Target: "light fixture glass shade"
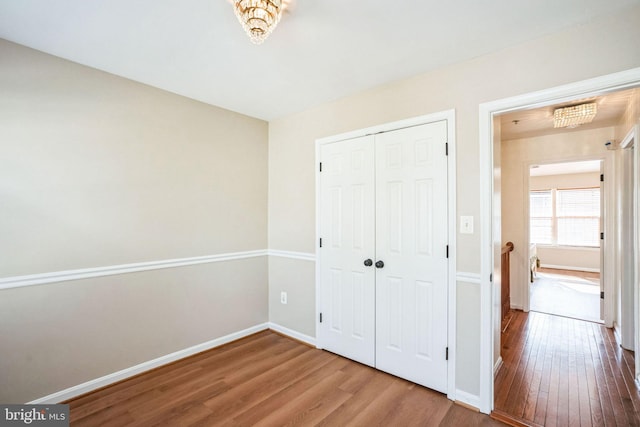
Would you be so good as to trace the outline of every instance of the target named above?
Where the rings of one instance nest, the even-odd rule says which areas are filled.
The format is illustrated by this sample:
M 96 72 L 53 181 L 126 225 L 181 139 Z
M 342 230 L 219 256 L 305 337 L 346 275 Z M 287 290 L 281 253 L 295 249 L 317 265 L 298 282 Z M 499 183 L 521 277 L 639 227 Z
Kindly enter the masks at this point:
M 236 15 L 252 42 L 256 44 L 261 44 L 273 30 L 279 22 L 283 9 L 283 4 L 282 0 L 234 0 L 234 7 Z
M 554 109 L 554 128 L 572 127 L 576 127 L 583 124 L 592 122 L 597 113 L 597 105 L 596 102 L 561 108 Z

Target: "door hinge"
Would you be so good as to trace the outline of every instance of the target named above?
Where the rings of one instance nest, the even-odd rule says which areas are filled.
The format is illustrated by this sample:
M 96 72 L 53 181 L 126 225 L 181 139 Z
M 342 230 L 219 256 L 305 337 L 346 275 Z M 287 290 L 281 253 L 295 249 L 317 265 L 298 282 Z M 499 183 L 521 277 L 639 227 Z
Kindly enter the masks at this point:
M 600 239 L 603 240 L 604 240 L 604 232 L 601 232 L 600 235 Z
M 491 273 L 490 276 L 490 282 L 493 282 L 493 273 Z
M 445 357 L 447 361 L 449 358 L 449 350 L 447 346 L 446 348 Z
M 319 322 L 322 323 L 323 319 L 322 314 L 321 312 L 319 315 Z
M 320 238 L 319 241 L 319 247 L 322 248 L 322 238 Z
M 604 299 L 604 295 L 605 295 L 604 291 L 601 291 L 600 294 L 600 298 L 603 299 Z
M 322 162 L 320 162 L 319 165 L 319 172 L 322 172 Z
M 446 248 L 446 258 L 449 258 L 449 245 L 447 245 Z
M 445 143 L 445 155 L 448 156 L 449 152 L 448 147 L 448 143 L 449 142 Z
M 604 174 L 601 174 L 600 177 L 600 182 L 604 182 Z

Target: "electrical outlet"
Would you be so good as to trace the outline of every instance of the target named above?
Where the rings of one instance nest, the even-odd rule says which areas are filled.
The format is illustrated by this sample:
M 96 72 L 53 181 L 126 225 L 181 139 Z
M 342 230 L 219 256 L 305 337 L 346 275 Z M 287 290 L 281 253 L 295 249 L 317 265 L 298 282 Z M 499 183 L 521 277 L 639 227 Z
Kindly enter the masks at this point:
M 474 217 L 472 216 L 460 216 L 460 233 L 463 234 L 473 234 L 474 228 Z
M 287 304 L 287 292 L 283 291 L 281 293 L 281 299 L 280 297 L 281 304 Z

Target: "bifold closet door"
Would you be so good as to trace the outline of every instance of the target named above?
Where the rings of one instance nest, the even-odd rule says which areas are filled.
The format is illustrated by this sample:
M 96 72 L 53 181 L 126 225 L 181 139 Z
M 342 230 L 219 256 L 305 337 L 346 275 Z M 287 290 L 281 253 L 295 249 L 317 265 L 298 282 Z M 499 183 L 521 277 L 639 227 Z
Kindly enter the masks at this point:
M 384 263 L 383 268 L 376 268 L 376 368 L 442 392 L 447 392 L 447 277 L 448 273 L 447 246 L 448 242 L 447 201 L 447 160 L 445 146 L 447 139 L 446 120 L 376 135 L 376 259 Z
M 375 249 L 374 152 L 373 137 L 369 136 L 321 146 L 322 172 L 320 176 L 320 227 L 322 238 L 320 281 L 322 289 L 322 324 L 318 331 L 320 342 L 323 348 L 370 366 L 375 365 L 375 267 L 365 261 L 373 258 Z

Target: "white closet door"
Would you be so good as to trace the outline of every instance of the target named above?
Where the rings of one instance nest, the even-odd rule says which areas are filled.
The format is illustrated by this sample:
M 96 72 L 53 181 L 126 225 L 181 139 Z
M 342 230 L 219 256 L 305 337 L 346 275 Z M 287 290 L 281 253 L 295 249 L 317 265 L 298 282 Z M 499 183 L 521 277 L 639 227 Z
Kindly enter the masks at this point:
M 375 364 L 375 267 L 363 265 L 365 260 L 374 258 L 375 243 L 374 156 L 373 137 L 361 137 L 353 140 L 323 145 L 320 152 L 322 167 L 320 178 L 321 195 L 320 234 L 322 238 L 322 248 L 320 252 L 320 270 L 322 291 L 321 302 L 322 322 L 318 331 L 320 344 L 325 349 L 371 366 Z
M 447 392 L 447 364 L 446 360 L 447 334 L 447 194 L 446 121 L 443 121 L 376 135 L 376 261 L 384 261 L 384 267 L 376 269 L 376 368 L 442 392 Z

